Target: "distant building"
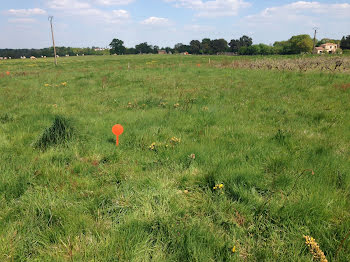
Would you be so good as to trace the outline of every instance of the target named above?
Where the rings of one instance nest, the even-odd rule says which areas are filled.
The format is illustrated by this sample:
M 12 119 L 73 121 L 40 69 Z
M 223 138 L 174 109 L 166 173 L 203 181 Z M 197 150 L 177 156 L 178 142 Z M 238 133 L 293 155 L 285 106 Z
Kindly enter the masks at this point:
M 167 54 L 166 50 L 158 50 L 158 54 L 162 55 Z
M 336 53 L 337 49 L 338 49 L 338 45 L 333 43 L 327 43 L 323 44 L 319 47 L 315 47 L 314 51 L 312 52 L 315 54 L 329 53 L 332 54 Z
M 324 52 L 324 48 L 322 47 L 315 47 L 313 53 L 316 54 L 322 54 Z

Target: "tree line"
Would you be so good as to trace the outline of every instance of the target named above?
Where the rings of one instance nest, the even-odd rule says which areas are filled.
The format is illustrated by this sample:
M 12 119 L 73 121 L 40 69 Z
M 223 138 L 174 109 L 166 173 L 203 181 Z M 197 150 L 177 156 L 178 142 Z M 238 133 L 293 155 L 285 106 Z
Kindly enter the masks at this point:
M 164 50 L 168 53 L 183 53 L 188 52 L 189 54 L 206 55 L 211 55 L 223 53 L 229 53 L 241 55 L 270 55 L 277 54 L 284 55 L 306 53 L 312 53 L 314 46 L 319 46 L 325 43 L 335 43 L 339 45 L 341 49 L 350 49 L 350 35 L 339 40 L 330 39 L 326 38 L 314 41 L 309 35 L 304 34 L 291 37 L 288 41 L 276 41 L 273 45 L 259 44 L 253 44 L 253 41 L 251 37 L 245 35 L 237 39 L 233 39 L 229 42 L 224 39 L 213 39 L 205 38 L 201 41 L 197 40 L 192 40 L 188 45 L 181 43 L 176 44 L 174 48 L 166 47 L 160 48 L 156 46 L 149 45 L 147 42 L 139 44 L 132 48 L 126 48 L 123 41 L 115 38 L 110 44 L 110 53 L 119 55 L 124 54 L 141 54 L 158 53 L 159 50 Z
M 19 58 L 23 56 L 28 57 L 34 56 L 35 57 L 40 57 L 44 56 L 49 57 L 54 57 L 54 51 L 52 46 L 51 48 L 35 49 L 0 49 L 0 57 L 4 57 Z M 96 51 L 97 47 L 87 48 L 82 48 L 62 47 L 56 47 L 56 51 L 58 56 L 63 56 L 70 55 L 68 56 L 85 55 L 104 55 L 109 54 L 109 49 Z
M 294 36 L 286 41 L 276 41 L 273 45 L 259 44 L 253 44 L 253 39 L 245 35 L 237 39 L 233 39 L 227 42 L 224 38 L 218 39 L 205 38 L 202 40 L 193 40 L 188 44 L 178 43 L 173 48 L 169 47 L 160 47 L 156 45 L 150 45 L 146 42 L 141 43 L 130 48 L 125 47 L 123 41 L 115 38 L 110 44 L 110 49 L 101 50 L 95 47 L 87 48 L 55 47 L 59 56 L 93 55 L 124 54 L 157 54 L 159 50 L 163 50 L 169 53 L 183 53 L 188 52 L 189 54 L 202 55 L 212 55 L 224 53 L 229 53 L 241 55 L 269 55 L 278 54 L 282 55 L 306 53 L 310 53 L 313 51 L 314 41 L 309 35 L 300 35 Z M 44 56 L 49 57 L 54 57 L 54 52 L 52 46 L 51 48 L 35 49 L 0 49 L 0 57 L 6 57 L 19 58 L 23 56 L 29 57 L 33 56 L 38 57 Z M 339 45 L 342 50 L 350 49 L 350 34 L 339 40 L 325 38 L 318 41 L 316 40 L 315 46 L 319 46 L 325 43 L 335 43 Z

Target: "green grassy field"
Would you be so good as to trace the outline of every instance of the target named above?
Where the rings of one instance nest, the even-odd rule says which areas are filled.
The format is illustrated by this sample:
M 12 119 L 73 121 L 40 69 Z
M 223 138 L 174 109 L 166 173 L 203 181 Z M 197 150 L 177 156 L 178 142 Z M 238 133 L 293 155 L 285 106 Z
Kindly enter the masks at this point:
M 350 229 L 350 104 L 349 71 L 329 73 L 315 70 L 308 72 L 268 70 L 233 69 L 229 66 L 241 57 L 210 57 L 194 56 L 153 56 L 85 57 L 61 58 L 56 69 L 50 59 L 33 61 L 14 60 L 0 62 L 0 261 L 312 261 L 313 257 L 305 243 L 304 235 L 314 237 L 329 261 L 350 261 L 350 239 L 346 237 Z M 116 123 L 124 125 L 124 134 L 120 136 L 120 147 L 116 147 L 112 127 Z

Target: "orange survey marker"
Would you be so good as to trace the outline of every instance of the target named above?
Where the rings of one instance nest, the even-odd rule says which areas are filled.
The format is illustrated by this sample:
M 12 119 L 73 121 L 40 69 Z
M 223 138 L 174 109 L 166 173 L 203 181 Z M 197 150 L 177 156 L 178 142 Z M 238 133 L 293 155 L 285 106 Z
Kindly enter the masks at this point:
M 9 77 L 10 73 L 9 71 L 8 71 L 6 71 L 6 75 L 8 75 Z
M 116 125 L 114 125 L 112 129 L 112 131 L 116 136 L 116 146 L 119 146 L 119 135 L 121 135 L 124 131 L 124 129 L 122 125 L 118 124 Z

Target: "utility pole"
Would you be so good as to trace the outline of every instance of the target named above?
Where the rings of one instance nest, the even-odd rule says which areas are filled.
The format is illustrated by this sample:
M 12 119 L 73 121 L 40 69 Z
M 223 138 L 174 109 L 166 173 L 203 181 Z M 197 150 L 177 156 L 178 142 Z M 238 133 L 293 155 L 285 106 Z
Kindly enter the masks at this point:
M 49 16 L 48 19 L 50 21 L 51 29 L 52 37 L 54 52 L 54 58 L 55 64 L 57 67 L 57 59 L 56 50 L 54 37 L 53 26 L 52 22 L 53 18 L 53 16 Z
M 313 47 L 313 51 L 315 49 L 316 43 L 316 37 L 318 28 L 316 27 L 312 29 L 314 29 L 314 34 Z

